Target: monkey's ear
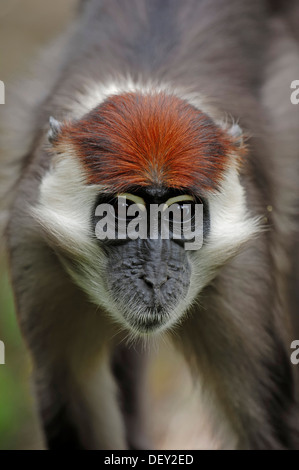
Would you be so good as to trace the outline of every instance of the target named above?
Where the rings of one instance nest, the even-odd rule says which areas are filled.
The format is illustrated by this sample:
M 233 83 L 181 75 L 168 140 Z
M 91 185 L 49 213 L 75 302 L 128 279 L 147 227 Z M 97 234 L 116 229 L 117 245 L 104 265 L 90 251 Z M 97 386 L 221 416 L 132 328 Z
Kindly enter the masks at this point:
M 241 147 L 243 144 L 243 132 L 239 125 L 236 123 L 234 123 L 228 130 L 229 135 L 232 136 L 236 145 L 236 146 Z
M 60 133 L 62 124 L 57 120 L 53 117 L 52 116 L 49 118 L 49 122 L 50 128 L 48 132 L 48 139 L 50 143 L 54 143 L 57 139 Z

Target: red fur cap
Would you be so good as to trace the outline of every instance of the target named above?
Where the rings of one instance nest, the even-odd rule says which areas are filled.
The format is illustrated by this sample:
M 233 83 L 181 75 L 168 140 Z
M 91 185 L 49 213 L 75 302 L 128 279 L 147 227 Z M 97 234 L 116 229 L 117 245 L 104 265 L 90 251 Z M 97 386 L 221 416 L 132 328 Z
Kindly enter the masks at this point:
M 233 138 L 213 122 L 211 118 L 185 101 L 175 96 L 161 92 L 149 94 L 136 93 L 126 93 L 110 97 L 79 120 L 64 124 L 54 146 L 61 151 L 71 147 L 82 161 L 88 175 L 89 184 L 101 184 L 110 187 L 112 191 L 123 191 L 133 186 L 153 185 L 187 189 L 191 191 L 216 189 L 224 170 L 228 167 L 231 153 L 237 150 Z

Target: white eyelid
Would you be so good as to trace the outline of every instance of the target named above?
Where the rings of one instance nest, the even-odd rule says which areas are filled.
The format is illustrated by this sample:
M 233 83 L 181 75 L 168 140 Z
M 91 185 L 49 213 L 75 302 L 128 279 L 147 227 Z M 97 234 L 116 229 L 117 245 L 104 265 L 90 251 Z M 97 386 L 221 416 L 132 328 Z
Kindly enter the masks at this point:
M 127 199 L 135 203 L 140 209 L 140 210 L 145 211 L 146 209 L 146 207 L 144 199 L 136 195 L 129 193 L 119 193 L 118 195 L 117 193 L 117 198 L 122 198 Z
M 180 196 L 173 197 L 167 200 L 164 204 L 163 210 L 167 210 L 165 209 L 175 203 L 185 201 L 190 201 L 194 202 L 194 197 L 193 197 L 189 195 L 178 195 Z

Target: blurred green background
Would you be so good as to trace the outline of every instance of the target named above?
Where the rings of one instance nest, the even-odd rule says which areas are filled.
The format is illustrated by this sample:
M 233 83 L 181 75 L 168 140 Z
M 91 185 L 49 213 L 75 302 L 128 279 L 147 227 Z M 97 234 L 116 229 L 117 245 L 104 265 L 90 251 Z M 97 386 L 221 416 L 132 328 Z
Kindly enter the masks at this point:
M 37 429 L 36 417 L 33 412 L 33 398 L 30 392 L 30 361 L 27 355 L 20 335 L 14 310 L 13 299 L 7 272 L 2 261 L 1 269 L 0 284 L 0 304 L 1 308 L 0 327 L 0 339 L 5 343 L 5 365 L 0 365 L 0 449 L 13 449 L 40 448 L 42 444 Z

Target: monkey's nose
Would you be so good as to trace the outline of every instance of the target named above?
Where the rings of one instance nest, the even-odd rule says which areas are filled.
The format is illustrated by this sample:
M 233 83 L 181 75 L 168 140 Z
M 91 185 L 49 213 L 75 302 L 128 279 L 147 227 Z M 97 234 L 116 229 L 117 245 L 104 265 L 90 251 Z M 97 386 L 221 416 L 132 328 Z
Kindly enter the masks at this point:
M 143 278 L 143 279 L 148 286 L 154 289 L 159 288 L 164 284 L 166 283 L 168 279 L 167 275 L 162 277 L 163 276 L 159 276 L 158 278 L 151 277 L 153 276 L 144 275 Z
M 147 268 L 145 274 L 143 275 L 143 279 L 148 286 L 155 290 L 161 288 L 161 286 L 167 282 L 168 278 L 167 269 L 167 267 L 163 262 L 158 268 L 154 266 L 147 266 Z

